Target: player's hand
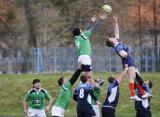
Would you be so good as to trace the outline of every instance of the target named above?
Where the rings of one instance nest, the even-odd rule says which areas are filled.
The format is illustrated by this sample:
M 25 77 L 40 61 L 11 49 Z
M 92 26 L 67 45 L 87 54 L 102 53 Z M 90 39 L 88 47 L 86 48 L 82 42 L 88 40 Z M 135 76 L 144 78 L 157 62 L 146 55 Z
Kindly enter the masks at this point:
M 117 23 L 119 18 L 118 17 L 114 15 L 113 18 L 114 22 Z
M 46 112 L 48 112 L 50 108 L 50 106 L 46 106 L 45 111 Z
M 99 17 L 102 21 L 103 20 L 107 18 L 107 14 L 100 14 Z
M 96 22 L 97 20 L 97 16 L 95 15 L 94 14 L 91 18 L 91 19 L 92 22 Z
M 96 104 L 100 106 L 103 104 L 99 101 L 96 101 Z
M 24 114 L 27 115 L 28 111 L 27 109 L 24 109 Z
M 125 64 L 124 66 L 126 71 L 127 70 L 128 72 L 128 64 Z

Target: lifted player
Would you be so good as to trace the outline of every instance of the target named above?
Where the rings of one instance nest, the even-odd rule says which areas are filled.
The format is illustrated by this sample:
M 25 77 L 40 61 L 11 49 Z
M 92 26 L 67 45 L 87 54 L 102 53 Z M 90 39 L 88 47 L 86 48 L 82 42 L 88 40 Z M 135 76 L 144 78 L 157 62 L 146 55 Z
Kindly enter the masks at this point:
M 100 25 L 102 19 L 103 21 L 106 17 L 106 15 L 102 14 L 104 15 L 101 15 L 99 16 L 100 20 L 98 20 L 96 15 L 94 15 L 91 19 L 90 23 L 89 24 L 85 29 L 83 32 L 80 28 L 74 28 L 72 32 L 74 36 L 74 40 L 78 54 L 79 54 L 78 61 L 78 62 L 79 67 L 82 63 L 84 65 L 82 69 L 82 71 L 89 72 L 92 70 L 91 67 L 91 54 L 92 54 L 91 50 L 91 46 L 90 39 L 89 39 L 91 36 L 94 31 L 95 33 L 95 31 Z
M 114 48 L 116 52 L 120 57 L 120 59 L 121 57 L 123 68 L 125 64 L 128 64 L 129 69 L 128 71 L 128 75 L 130 79 L 129 85 L 131 94 L 131 99 L 139 101 L 141 101 L 141 100 L 136 94 L 134 89 L 134 85 L 135 73 L 137 70 L 135 66 L 135 64 L 133 54 L 132 56 L 128 46 L 125 44 L 121 42 L 119 42 L 119 33 L 118 18 L 115 16 L 113 17 L 114 21 L 114 36 L 107 37 L 106 44 L 108 46 Z M 141 93 L 143 95 L 142 98 L 147 98 L 151 96 L 151 95 L 146 92 L 145 93 L 143 89 Z

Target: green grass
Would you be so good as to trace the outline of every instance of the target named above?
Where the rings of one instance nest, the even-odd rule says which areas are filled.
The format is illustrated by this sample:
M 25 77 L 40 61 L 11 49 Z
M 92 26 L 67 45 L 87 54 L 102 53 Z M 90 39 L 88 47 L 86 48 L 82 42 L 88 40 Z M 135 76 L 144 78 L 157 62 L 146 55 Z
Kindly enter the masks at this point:
M 5 116 L 11 117 L 12 116 L 19 117 L 17 116 L 22 117 L 23 115 L 22 101 L 25 94 L 32 86 L 32 80 L 36 78 L 40 79 L 42 83 L 42 87 L 49 91 L 50 93 L 53 97 L 57 97 L 58 93 L 58 90 L 57 79 L 61 76 L 63 75 L 70 79 L 70 74 L 23 74 L 15 75 L 17 74 L 13 74 L 11 75 L 0 75 L 0 106 L 1 104 L 0 111 L 0 117 Z M 130 98 L 129 96 L 128 79 L 127 77 L 121 85 L 120 89 L 121 93 L 119 102 L 118 106 L 116 110 L 116 115 L 119 117 L 135 117 L 134 102 L 129 99 Z M 152 117 L 159 117 L 160 113 L 160 98 L 159 94 L 160 90 L 159 88 L 160 84 L 160 78 L 159 80 L 160 73 L 145 73 L 143 74 L 142 75 L 144 80 L 150 80 L 152 81 L 154 85 L 152 91 L 154 96 L 151 101 L 152 113 Z M 100 76 L 104 78 L 105 82 L 102 89 L 103 91 L 100 100 L 102 103 L 104 100 L 104 95 L 107 84 L 107 77 L 112 74 L 116 76 L 118 75 L 115 73 L 109 73 L 105 72 L 107 73 L 94 73 L 94 77 L 98 77 Z M 73 101 L 70 102 L 69 108 L 66 112 L 65 114 L 69 116 L 74 115 L 76 115 L 76 103 Z M 78 81 L 77 81 L 73 88 L 80 82 Z M 50 112 L 47 114 L 50 115 Z

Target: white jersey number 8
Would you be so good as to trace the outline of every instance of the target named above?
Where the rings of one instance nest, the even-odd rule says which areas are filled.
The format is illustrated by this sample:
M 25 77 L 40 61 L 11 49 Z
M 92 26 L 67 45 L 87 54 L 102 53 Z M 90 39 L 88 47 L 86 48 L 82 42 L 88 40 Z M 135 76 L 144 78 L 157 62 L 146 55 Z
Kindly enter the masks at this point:
M 79 97 L 82 98 L 84 97 L 84 89 L 82 87 L 80 90 Z

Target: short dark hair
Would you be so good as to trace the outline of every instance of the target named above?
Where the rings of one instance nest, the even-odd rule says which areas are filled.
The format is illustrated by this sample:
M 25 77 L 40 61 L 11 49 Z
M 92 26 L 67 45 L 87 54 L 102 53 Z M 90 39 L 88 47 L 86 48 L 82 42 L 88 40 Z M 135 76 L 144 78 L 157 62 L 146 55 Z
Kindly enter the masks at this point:
M 64 77 L 60 77 L 57 82 L 59 86 L 62 86 L 64 79 L 63 81 Z
M 115 77 L 111 76 L 108 77 L 108 82 L 111 83 L 113 83 L 115 79 Z
M 72 32 L 73 35 L 75 36 L 80 35 L 81 31 L 80 33 L 80 28 L 74 28 Z
M 111 37 L 107 37 L 106 41 L 106 45 L 109 47 L 114 47 L 114 43 L 108 39 Z
M 34 79 L 32 83 L 33 84 L 42 82 L 38 79 Z
M 152 88 L 153 86 L 152 80 L 151 82 L 149 79 L 149 88 Z
M 81 83 L 86 83 L 88 80 L 88 78 L 86 74 L 82 74 L 84 75 L 81 75 L 80 80 L 83 82 Z

